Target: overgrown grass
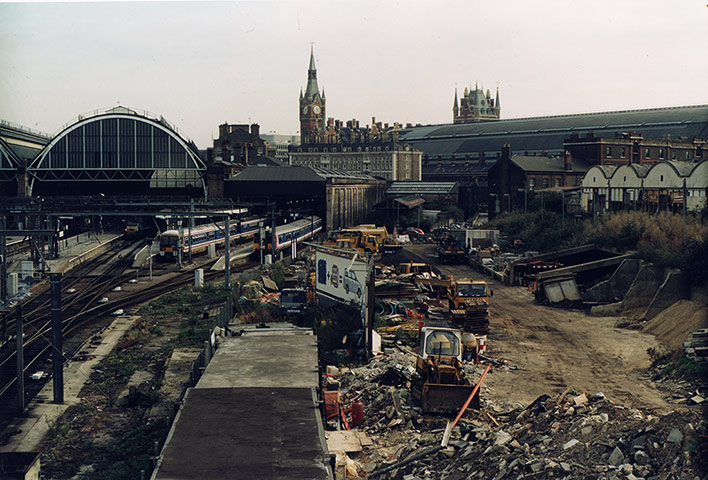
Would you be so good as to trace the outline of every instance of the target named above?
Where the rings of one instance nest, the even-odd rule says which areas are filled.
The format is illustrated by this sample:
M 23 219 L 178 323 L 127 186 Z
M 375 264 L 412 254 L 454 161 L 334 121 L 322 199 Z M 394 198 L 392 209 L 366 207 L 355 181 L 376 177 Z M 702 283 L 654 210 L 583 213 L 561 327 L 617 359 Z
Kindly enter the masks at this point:
M 187 287 L 177 291 L 164 295 L 139 309 L 139 314 L 146 315 L 161 316 L 183 314 L 188 314 L 202 307 L 222 303 L 230 297 L 230 293 L 224 290 L 222 286 L 213 284 L 207 284 L 201 289 L 197 289 L 193 287 Z
M 117 441 L 106 445 L 93 445 L 91 449 L 91 459 L 94 467 L 89 471 L 82 473 L 77 477 L 81 480 L 108 480 L 137 479 L 141 478 L 141 471 L 145 471 L 148 477 L 153 468 L 152 458 L 156 455 L 155 447 L 156 441 L 159 448 L 163 443 L 169 428 L 167 420 L 160 420 L 138 427 L 128 432 Z
M 655 371 L 653 376 L 655 380 L 668 377 L 677 378 L 681 378 L 689 380 L 699 380 L 708 378 L 708 364 L 704 363 L 699 363 L 684 355 L 680 352 L 675 352 L 665 353 L 659 352 L 654 349 L 649 349 L 648 353 L 653 361 L 651 368 Z
M 708 224 L 702 215 L 684 215 L 670 213 L 624 212 L 605 213 L 602 217 L 584 217 L 577 223 L 574 216 L 566 215 L 564 223 L 562 215 L 550 211 L 536 212 L 525 214 L 515 213 L 503 216 L 489 223 L 491 227 L 498 228 L 511 239 L 521 239 L 529 250 L 547 252 L 587 244 L 593 244 L 622 253 L 635 251 L 638 258 L 660 265 L 681 268 L 692 285 L 701 285 L 708 280 Z

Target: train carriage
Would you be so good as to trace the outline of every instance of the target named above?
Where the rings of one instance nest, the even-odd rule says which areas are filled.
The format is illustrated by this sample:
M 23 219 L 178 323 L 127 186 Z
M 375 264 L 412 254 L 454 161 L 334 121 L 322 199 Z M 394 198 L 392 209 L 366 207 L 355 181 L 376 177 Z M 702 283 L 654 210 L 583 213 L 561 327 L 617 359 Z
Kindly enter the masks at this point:
M 298 243 L 312 238 L 316 234 L 322 231 L 324 223 L 320 217 L 314 216 L 301 219 L 288 224 L 284 224 L 276 227 L 275 242 L 276 240 L 276 250 L 279 251 L 291 247 L 293 242 Z M 272 251 L 271 242 L 270 231 L 268 234 L 268 251 Z
M 206 251 L 209 245 L 223 246 L 225 235 L 225 222 L 218 222 L 193 228 L 190 233 L 189 229 L 175 230 L 166 230 L 160 236 L 160 253 L 162 257 L 174 258 L 181 248 L 183 256 L 188 255 L 191 246 L 192 254 L 200 253 Z M 238 221 L 234 220 L 229 226 L 229 236 L 231 240 L 232 246 L 245 245 L 254 245 L 254 237 L 258 231 L 260 222 L 264 222 L 266 218 L 255 217 Z

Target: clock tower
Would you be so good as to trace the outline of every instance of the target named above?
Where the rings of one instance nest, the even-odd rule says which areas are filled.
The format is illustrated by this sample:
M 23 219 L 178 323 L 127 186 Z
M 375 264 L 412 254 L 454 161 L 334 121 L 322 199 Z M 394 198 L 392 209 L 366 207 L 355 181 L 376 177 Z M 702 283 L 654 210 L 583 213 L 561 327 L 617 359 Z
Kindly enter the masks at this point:
M 300 123 L 301 144 L 305 144 L 320 143 L 320 136 L 324 130 L 325 108 L 326 101 L 324 91 L 320 94 L 317 82 L 317 74 L 315 65 L 313 49 L 311 47 L 311 53 L 308 74 L 308 80 L 306 89 L 304 95 L 301 89 L 299 101 L 300 113 L 299 112 Z

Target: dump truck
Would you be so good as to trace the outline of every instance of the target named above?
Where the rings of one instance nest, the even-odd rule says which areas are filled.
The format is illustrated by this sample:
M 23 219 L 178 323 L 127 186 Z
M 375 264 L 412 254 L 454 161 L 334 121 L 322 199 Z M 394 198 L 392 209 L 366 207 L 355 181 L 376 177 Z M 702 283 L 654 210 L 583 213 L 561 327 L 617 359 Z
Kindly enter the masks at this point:
M 416 376 L 411 387 L 412 394 L 418 399 L 424 412 L 457 413 L 474 389 L 465 376 L 462 368 L 463 348 L 462 333 L 457 329 L 442 327 L 425 326 L 420 329 L 418 352 L 416 362 Z M 470 404 L 471 408 L 480 408 L 479 393 L 477 391 Z
M 466 332 L 479 333 L 487 333 L 489 326 L 489 319 L 488 314 L 489 298 L 494 294 L 485 280 L 461 279 L 459 280 L 454 280 L 448 290 L 448 301 L 450 317 L 450 323 L 455 326 L 461 328 Z
M 466 237 L 466 230 L 449 230 L 441 236 L 438 246 L 438 259 L 443 263 L 467 263 L 467 251 L 465 243 Z

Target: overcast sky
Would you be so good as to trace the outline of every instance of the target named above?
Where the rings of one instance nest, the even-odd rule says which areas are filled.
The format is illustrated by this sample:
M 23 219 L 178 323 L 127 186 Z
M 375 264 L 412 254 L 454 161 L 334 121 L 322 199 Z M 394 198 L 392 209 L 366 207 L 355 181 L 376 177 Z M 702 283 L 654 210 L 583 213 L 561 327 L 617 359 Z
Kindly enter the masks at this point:
M 508 118 L 701 104 L 708 104 L 708 8 L 705 0 L 486 1 L 368 1 L 292 1 L 80 3 L 0 3 L 0 118 L 52 134 L 83 113 L 121 105 L 163 116 L 202 149 L 209 146 L 221 123 L 259 123 L 263 133 L 299 133 L 298 95 L 306 85 L 310 46 L 313 42 L 320 89 L 325 88 L 328 116 L 343 120 L 358 118 L 362 125 L 376 121 L 426 124 L 451 122 L 454 91 L 476 83 L 493 92 L 499 87 L 502 118 Z

